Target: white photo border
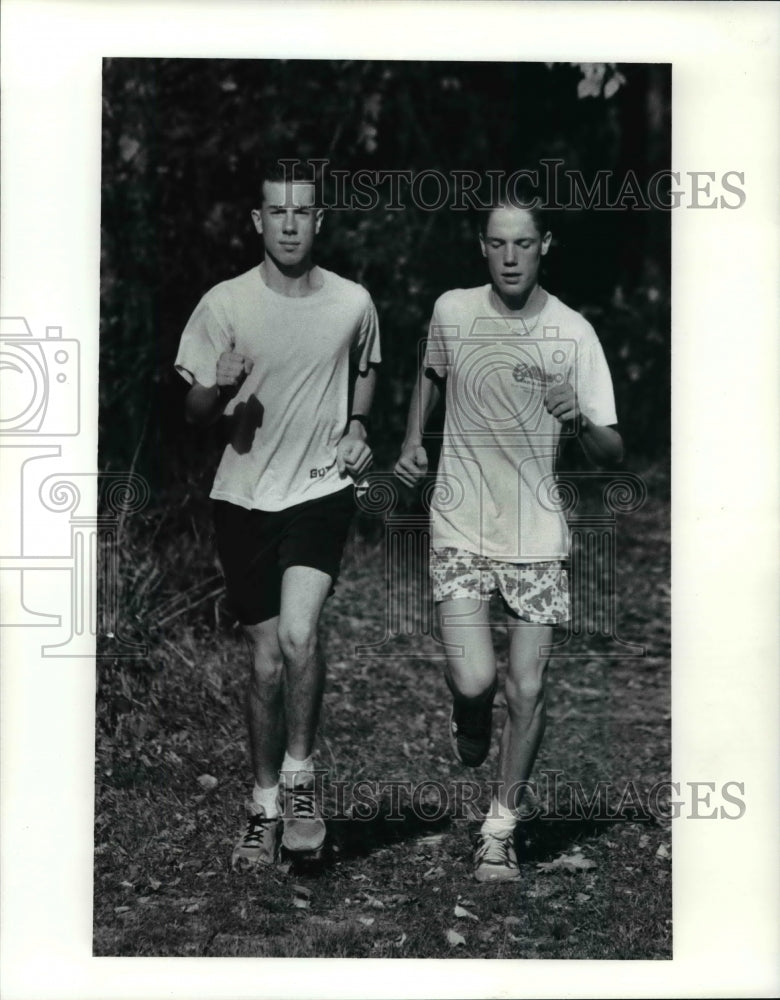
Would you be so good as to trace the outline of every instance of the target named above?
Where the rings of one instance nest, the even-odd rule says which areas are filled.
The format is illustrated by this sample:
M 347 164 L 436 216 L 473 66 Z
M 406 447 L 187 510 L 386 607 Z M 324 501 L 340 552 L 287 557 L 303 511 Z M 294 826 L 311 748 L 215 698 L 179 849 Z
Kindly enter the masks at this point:
M 81 434 L 60 442 L 63 470 L 96 471 L 100 182 L 101 58 L 109 56 L 455 60 L 669 62 L 673 65 L 673 170 L 744 173 L 745 204 L 737 211 L 678 209 L 673 214 L 673 533 L 674 537 L 673 776 L 676 780 L 744 781 L 747 811 L 739 822 L 699 823 L 681 818 L 674 827 L 674 960 L 667 962 L 450 962 L 361 960 L 359 977 L 343 959 L 294 960 L 92 958 L 94 660 L 43 660 L 27 629 L 2 630 L 2 920 L 2 996 L 8 1000 L 334 996 L 774 996 L 779 990 L 777 959 L 778 696 L 776 643 L 777 575 L 769 553 L 777 552 L 778 197 L 778 4 L 269 2 L 4 0 L 2 41 L 2 315 L 24 315 L 36 337 L 51 325 L 80 340 L 83 372 Z M 20 484 L 6 480 L 1 498 L 13 504 Z

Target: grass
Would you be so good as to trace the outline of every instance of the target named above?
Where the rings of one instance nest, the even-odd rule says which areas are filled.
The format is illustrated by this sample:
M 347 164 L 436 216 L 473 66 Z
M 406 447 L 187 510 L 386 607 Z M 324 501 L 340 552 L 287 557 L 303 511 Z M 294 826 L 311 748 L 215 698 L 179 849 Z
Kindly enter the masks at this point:
M 622 638 L 647 646 L 644 658 L 605 657 L 609 643 L 586 629 L 576 641 L 577 657 L 550 661 L 548 729 L 535 772 L 540 782 L 558 772 L 559 794 L 543 801 L 549 812 L 524 825 L 518 837 L 522 879 L 505 886 L 480 886 L 471 878 L 469 856 L 477 820 L 441 815 L 428 819 L 402 794 L 393 820 L 388 794 L 379 797 L 379 815 L 364 823 L 353 815 L 329 819 L 331 854 L 318 871 L 280 867 L 249 872 L 230 870 L 230 851 L 242 822 L 242 802 L 250 785 L 242 706 L 246 666 L 244 644 L 224 613 L 204 509 L 198 502 L 190 520 L 172 503 L 167 518 L 149 514 L 128 518 L 122 549 L 119 635 L 148 645 L 145 659 L 104 658 L 101 662 L 97 706 L 94 953 L 119 956 L 204 956 L 621 959 L 671 959 L 670 822 L 657 810 L 602 819 L 555 818 L 567 810 L 569 783 L 580 782 L 588 797 L 605 781 L 608 812 L 627 789 L 644 803 L 654 785 L 670 776 L 669 588 L 669 518 L 666 476 L 654 468 L 644 474 L 649 499 L 639 511 L 618 518 L 617 627 Z M 446 731 L 448 704 L 436 643 L 429 636 L 397 635 L 382 650 L 387 656 L 355 658 L 354 645 L 382 639 L 385 629 L 384 554 L 376 529 L 359 531 L 347 553 L 341 581 L 323 616 L 323 635 L 329 666 L 317 762 L 330 770 L 325 802 L 329 816 L 338 804 L 333 783 L 440 781 L 449 792 L 459 782 L 481 782 L 480 807 L 488 805 L 485 783 L 494 775 L 496 747 L 485 765 L 472 772 L 452 762 Z M 507 637 L 497 617 L 495 638 L 500 670 L 505 666 Z M 218 780 L 209 792 L 197 780 L 207 774 Z M 502 722 L 506 705 L 497 698 L 495 724 Z M 464 943 L 449 944 L 447 931 L 456 931 Z M 544 868 L 562 857 L 576 863 Z M 300 885 L 311 893 L 302 908 Z M 437 798 L 429 785 L 430 812 Z

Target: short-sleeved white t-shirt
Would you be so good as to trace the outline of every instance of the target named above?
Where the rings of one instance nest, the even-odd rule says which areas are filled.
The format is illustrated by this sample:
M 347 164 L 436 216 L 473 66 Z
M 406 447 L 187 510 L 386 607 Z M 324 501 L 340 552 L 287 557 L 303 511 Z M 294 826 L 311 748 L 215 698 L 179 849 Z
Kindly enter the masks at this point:
M 254 367 L 224 411 L 231 419 L 229 440 L 219 465 L 210 496 L 250 509 L 277 511 L 309 499 L 326 496 L 345 487 L 351 481 L 339 475 L 336 465 L 336 446 L 347 428 L 350 354 L 361 372 L 381 360 L 377 316 L 373 302 L 364 287 L 319 267 L 315 271 L 321 286 L 309 296 L 291 299 L 268 288 L 258 267 L 219 284 L 205 294 L 191 316 L 182 335 L 174 366 L 187 380 L 208 387 L 215 385 L 217 358 L 227 350 L 250 358 Z
M 566 558 L 569 546 L 568 529 L 552 488 L 555 462 L 562 424 L 545 410 L 544 399 L 550 386 L 567 380 L 574 386 L 582 413 L 595 424 L 610 425 L 617 423 L 611 378 L 603 351 L 593 328 L 581 315 L 540 289 L 541 310 L 526 322 L 500 314 L 491 302 L 490 285 L 447 292 L 437 300 L 430 325 L 424 365 L 446 380 L 446 415 L 436 489 L 431 504 L 433 547 L 454 547 L 506 562 L 532 562 Z

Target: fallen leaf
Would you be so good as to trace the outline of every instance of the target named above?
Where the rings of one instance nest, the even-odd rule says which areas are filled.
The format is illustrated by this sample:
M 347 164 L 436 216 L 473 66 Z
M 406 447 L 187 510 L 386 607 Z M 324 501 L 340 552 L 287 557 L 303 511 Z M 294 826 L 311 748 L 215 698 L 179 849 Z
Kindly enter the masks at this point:
M 571 855 L 561 855 L 552 862 L 536 864 L 537 869 L 545 872 L 561 870 L 571 873 L 575 873 L 592 869 L 597 867 L 595 862 L 584 857 L 576 853 Z
M 503 921 L 506 926 L 511 926 L 520 925 L 522 922 L 521 918 L 514 916 L 506 916 Z
M 639 840 L 639 848 L 646 848 L 650 842 L 650 838 L 647 834 L 643 834 Z
M 116 914 L 121 914 L 127 912 L 131 909 L 129 906 L 118 906 L 113 909 Z
M 406 933 L 402 933 L 400 937 L 396 941 L 392 942 L 394 946 L 400 947 L 404 944 L 407 939 Z
M 150 879 L 148 884 L 153 891 L 158 891 L 162 885 L 161 881 L 154 879 Z
M 575 897 L 575 902 L 582 904 L 590 900 L 590 895 L 582 893 L 577 893 Z
M 206 791 L 210 791 L 216 788 L 219 783 L 217 778 L 208 774 L 203 774 L 197 778 L 198 784 Z
M 303 909 L 310 907 L 310 901 L 297 897 L 293 899 L 293 907 Z
M 479 923 L 479 917 L 477 916 L 460 905 L 456 905 L 454 908 L 454 915 L 459 918 L 468 919 Z
M 198 903 L 193 903 L 185 908 L 184 911 L 186 913 L 193 913 L 198 912 L 200 907 Z
M 452 929 L 447 929 L 446 936 L 447 941 L 452 948 L 466 944 L 465 938 L 460 934 Z
M 363 916 L 357 918 L 357 921 L 361 924 L 368 927 L 374 924 L 375 919 L 371 917 L 361 917 Z
M 657 858 L 666 860 L 670 859 L 671 855 L 668 844 L 661 843 L 658 848 L 655 855 Z

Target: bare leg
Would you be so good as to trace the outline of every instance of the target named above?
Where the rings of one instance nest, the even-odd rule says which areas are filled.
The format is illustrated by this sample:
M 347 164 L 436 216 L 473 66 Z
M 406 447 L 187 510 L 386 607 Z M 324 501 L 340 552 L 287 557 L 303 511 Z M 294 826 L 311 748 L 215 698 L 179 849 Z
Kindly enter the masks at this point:
M 517 623 L 509 626 L 512 632 L 506 688 L 508 714 L 501 737 L 498 775 L 500 784 L 497 796 L 500 804 L 514 810 L 518 803 L 507 801 L 507 794 L 514 783 L 528 780 L 545 730 L 546 716 L 545 684 L 547 657 L 539 655 L 540 646 L 551 644 L 552 626 Z
M 491 688 L 496 678 L 496 666 L 489 621 L 489 603 L 469 598 L 458 598 L 442 602 L 437 606 L 442 637 L 447 644 L 458 648 L 447 650 L 446 675 L 447 682 L 454 695 L 467 699 L 478 698 Z
M 256 783 L 263 788 L 270 788 L 277 784 L 286 742 L 285 722 L 282 692 L 282 677 L 283 659 L 277 636 L 279 619 L 275 617 L 259 624 L 244 627 L 252 659 L 252 668 L 246 694 L 246 711 L 253 771 Z
M 281 609 L 278 627 L 278 641 L 284 661 L 284 705 L 287 728 L 287 749 L 290 755 L 299 760 L 307 758 L 313 750 L 325 679 L 325 664 L 318 645 L 317 631 L 320 615 L 331 586 L 331 578 L 325 573 L 312 567 L 292 566 L 285 571 L 282 581 Z

